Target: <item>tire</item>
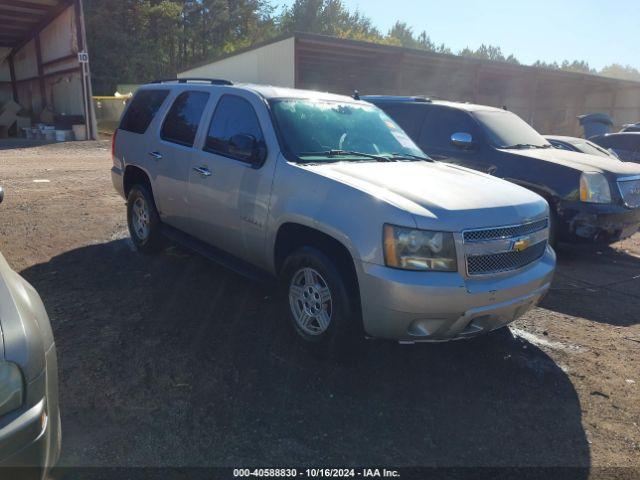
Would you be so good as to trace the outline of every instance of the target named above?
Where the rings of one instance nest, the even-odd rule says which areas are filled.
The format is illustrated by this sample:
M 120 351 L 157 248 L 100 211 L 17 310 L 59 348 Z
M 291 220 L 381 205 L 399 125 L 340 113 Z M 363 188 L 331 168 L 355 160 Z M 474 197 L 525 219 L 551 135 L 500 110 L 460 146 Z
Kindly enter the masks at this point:
M 280 274 L 281 294 L 282 307 L 290 330 L 309 348 L 319 353 L 327 354 L 332 357 L 342 358 L 358 344 L 358 338 L 363 338 L 357 313 L 358 301 L 348 294 L 354 291 L 347 273 L 341 271 L 331 259 L 321 251 L 311 247 L 302 247 L 287 257 Z
M 138 250 L 143 253 L 155 253 L 161 248 L 161 222 L 155 204 L 153 197 L 146 186 L 142 185 L 134 185 L 130 191 L 127 200 L 127 221 L 131 239 Z

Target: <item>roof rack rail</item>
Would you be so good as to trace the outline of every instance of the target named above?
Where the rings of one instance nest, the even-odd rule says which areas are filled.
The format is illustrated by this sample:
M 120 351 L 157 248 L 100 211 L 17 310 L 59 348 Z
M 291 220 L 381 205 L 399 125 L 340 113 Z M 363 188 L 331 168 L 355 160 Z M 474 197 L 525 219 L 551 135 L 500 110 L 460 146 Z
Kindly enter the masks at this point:
M 431 103 L 432 101 L 431 97 L 419 96 L 409 96 L 387 95 L 369 95 L 360 97 L 365 100 L 391 101 L 412 102 L 427 103 Z
M 184 84 L 186 83 L 193 82 L 208 83 L 212 85 L 224 85 L 228 86 L 233 85 L 233 82 L 224 79 L 202 78 L 175 78 L 173 79 L 161 79 L 150 82 L 153 84 L 170 83 L 172 82 Z

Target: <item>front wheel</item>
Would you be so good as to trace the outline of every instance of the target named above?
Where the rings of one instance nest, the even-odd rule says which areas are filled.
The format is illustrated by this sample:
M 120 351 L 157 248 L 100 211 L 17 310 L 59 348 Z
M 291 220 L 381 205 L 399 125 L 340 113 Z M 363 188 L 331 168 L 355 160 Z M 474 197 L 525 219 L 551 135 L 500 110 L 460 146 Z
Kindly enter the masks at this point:
M 130 190 L 127 201 L 127 214 L 128 226 L 131 238 L 134 244 L 138 250 L 144 253 L 153 253 L 159 249 L 161 242 L 160 221 L 153 197 L 147 188 L 142 185 L 134 185 Z
M 357 302 L 349 295 L 350 289 L 348 275 L 340 270 L 323 252 L 311 247 L 303 247 L 292 254 L 286 259 L 280 275 L 283 301 L 290 328 L 310 347 L 342 355 L 357 339 L 358 325 L 354 309 Z

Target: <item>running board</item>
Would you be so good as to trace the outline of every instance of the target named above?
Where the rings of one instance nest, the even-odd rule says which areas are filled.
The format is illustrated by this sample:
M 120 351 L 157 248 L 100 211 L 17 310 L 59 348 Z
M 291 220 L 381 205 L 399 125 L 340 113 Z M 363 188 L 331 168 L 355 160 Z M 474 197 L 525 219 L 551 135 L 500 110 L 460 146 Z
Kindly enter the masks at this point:
M 200 240 L 173 227 L 163 224 L 162 227 L 162 234 L 170 240 L 236 273 L 252 280 L 260 282 L 273 282 L 274 276 L 264 270 L 254 266 L 222 250 L 205 243 Z

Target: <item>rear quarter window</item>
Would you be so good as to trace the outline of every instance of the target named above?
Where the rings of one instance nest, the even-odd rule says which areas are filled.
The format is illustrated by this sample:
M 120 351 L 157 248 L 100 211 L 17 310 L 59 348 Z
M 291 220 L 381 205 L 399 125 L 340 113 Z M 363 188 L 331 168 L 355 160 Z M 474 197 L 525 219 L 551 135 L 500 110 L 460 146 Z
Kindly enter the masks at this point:
M 632 151 L 636 149 L 640 146 L 640 135 L 636 138 L 633 136 L 637 134 L 631 134 L 629 135 L 625 135 L 607 136 L 595 139 L 595 143 L 605 148 L 611 148 L 621 150 Z
M 141 90 L 135 96 L 131 102 L 122 119 L 119 128 L 126 131 L 139 134 L 144 134 L 166 98 L 169 94 L 169 90 Z
M 427 110 L 423 104 L 391 104 L 389 105 L 381 104 L 376 105 L 383 110 L 416 142 L 419 138 L 421 129 L 423 125 L 426 116 Z
M 204 110 L 209 98 L 209 93 L 198 91 L 188 91 L 180 94 L 174 102 L 165 119 L 161 132 L 161 138 L 166 141 L 189 147 L 193 146 L 198 129 Z

